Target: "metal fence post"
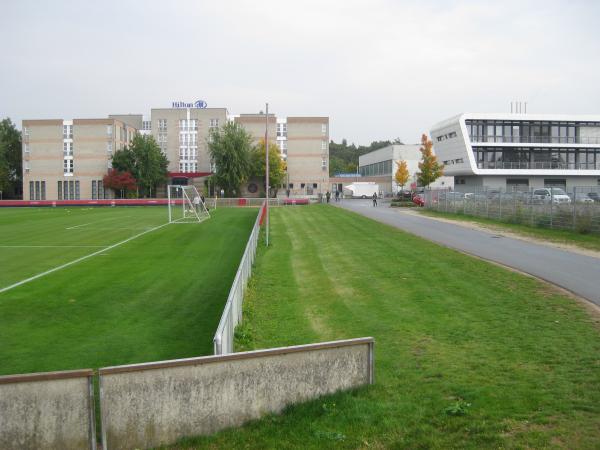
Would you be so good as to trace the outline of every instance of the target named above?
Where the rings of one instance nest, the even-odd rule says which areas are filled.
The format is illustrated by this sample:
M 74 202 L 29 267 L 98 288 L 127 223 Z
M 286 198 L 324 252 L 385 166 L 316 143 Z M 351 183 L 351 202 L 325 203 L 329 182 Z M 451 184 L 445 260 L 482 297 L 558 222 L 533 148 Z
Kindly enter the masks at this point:
M 486 213 L 486 217 L 489 218 L 489 201 L 488 196 L 487 189 L 486 187 L 484 191 L 485 201 Z
M 577 193 L 577 189 L 576 185 L 573 189 L 573 203 L 572 207 L 573 211 L 572 224 L 572 229 L 575 230 L 576 228 L 576 215 L 577 217 L 576 208 L 577 198 L 576 191 Z
M 550 187 L 551 196 L 550 197 L 550 228 L 553 228 L 553 215 L 554 211 L 553 204 L 554 203 L 553 198 L 553 189 L 554 188 Z
M 503 192 L 501 188 L 499 191 L 499 219 L 501 222 L 502 218 L 502 202 Z

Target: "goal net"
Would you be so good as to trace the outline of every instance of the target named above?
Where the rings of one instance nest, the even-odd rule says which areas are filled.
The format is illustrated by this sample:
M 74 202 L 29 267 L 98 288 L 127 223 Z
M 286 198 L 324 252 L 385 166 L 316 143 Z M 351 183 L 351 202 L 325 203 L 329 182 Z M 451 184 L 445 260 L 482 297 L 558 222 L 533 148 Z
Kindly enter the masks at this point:
M 169 223 L 197 223 L 209 218 L 210 216 L 202 197 L 197 190 L 195 186 L 169 185 L 167 190 L 168 196 L 168 205 Z

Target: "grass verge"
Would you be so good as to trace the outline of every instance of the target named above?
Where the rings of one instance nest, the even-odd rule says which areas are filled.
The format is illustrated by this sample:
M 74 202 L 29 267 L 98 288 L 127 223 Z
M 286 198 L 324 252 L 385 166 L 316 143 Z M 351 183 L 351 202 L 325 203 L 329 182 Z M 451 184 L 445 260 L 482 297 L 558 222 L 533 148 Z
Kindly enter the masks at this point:
M 539 281 L 442 247 L 342 209 L 319 205 L 309 207 L 272 209 L 271 248 L 261 247 L 245 305 L 245 321 L 237 333 L 238 351 L 373 335 L 376 340 L 375 385 L 290 407 L 282 415 L 271 415 L 238 429 L 226 430 L 213 436 L 187 439 L 169 449 L 209 448 L 596 448 L 600 438 L 600 324 L 577 304 Z
M 563 230 L 544 228 L 537 228 L 520 224 L 515 224 L 492 219 L 468 215 L 459 212 L 455 213 L 451 213 L 420 208 L 419 213 L 429 216 L 464 222 L 469 222 L 474 223 L 492 228 L 503 229 L 525 237 L 532 237 L 554 243 L 572 245 L 589 250 L 600 251 L 600 235 L 594 234 L 585 234 L 567 230 Z

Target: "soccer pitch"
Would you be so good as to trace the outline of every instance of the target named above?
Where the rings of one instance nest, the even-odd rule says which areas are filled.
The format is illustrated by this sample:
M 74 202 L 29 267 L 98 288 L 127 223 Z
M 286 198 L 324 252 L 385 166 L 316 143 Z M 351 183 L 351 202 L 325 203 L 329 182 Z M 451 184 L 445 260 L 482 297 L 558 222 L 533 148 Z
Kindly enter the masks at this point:
M 0 375 L 9 374 L 87 368 L 196 356 L 211 353 L 213 336 L 258 210 L 253 208 L 230 208 L 211 211 L 212 218 L 201 223 L 167 224 L 167 208 L 156 207 L 75 208 L 0 208 Z

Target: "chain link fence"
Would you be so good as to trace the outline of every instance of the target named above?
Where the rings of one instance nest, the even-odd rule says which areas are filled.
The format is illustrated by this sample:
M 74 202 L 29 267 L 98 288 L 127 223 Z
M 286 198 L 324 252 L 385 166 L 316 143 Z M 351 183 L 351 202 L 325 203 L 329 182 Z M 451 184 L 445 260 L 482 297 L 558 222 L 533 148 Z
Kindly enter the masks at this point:
M 600 233 L 600 186 L 575 187 L 568 191 L 558 187 L 548 187 L 525 190 L 521 189 L 496 189 L 486 188 L 464 191 L 438 190 L 433 189 L 425 191 L 425 207 L 431 210 L 482 217 L 511 223 L 528 225 L 534 227 L 543 227 L 576 231 L 582 233 Z

